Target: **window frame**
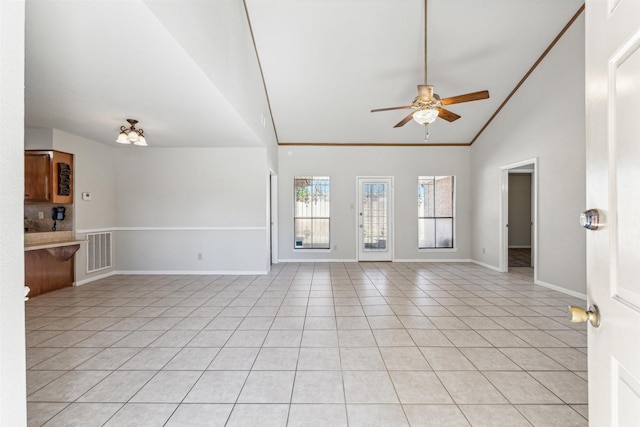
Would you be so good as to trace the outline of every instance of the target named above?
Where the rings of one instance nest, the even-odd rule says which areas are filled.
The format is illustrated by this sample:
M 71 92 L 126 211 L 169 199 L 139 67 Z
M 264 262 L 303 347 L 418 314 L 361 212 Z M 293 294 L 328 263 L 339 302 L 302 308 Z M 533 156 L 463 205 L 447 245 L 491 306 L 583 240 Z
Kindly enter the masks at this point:
M 329 252 L 331 249 L 331 177 L 328 175 L 297 175 L 293 177 L 293 211 L 292 215 L 293 219 L 293 249 L 297 252 L 309 251 L 318 252 Z M 315 181 L 326 181 L 328 190 L 328 204 L 329 216 L 317 216 L 313 214 L 310 216 L 296 216 L 296 204 L 298 200 L 296 181 L 308 179 L 312 182 Z M 313 225 L 313 220 L 318 220 L 327 221 L 327 229 L 328 239 L 326 245 L 313 247 L 314 243 L 311 241 L 312 247 L 296 246 L 296 220 L 310 220 Z
M 452 207 L 451 212 L 452 216 L 435 216 L 435 200 L 436 194 L 434 186 L 434 216 L 420 216 L 420 209 L 418 210 L 417 223 L 418 232 L 417 235 L 417 244 L 418 252 L 457 252 L 457 241 L 456 224 L 457 214 L 456 210 L 457 206 L 456 200 L 457 188 L 457 180 L 455 175 L 420 175 L 418 178 L 418 208 L 419 209 L 420 185 L 422 185 L 422 181 L 428 179 L 434 179 L 434 185 L 437 177 L 452 177 L 451 199 Z M 451 246 L 439 247 L 421 247 L 420 242 L 421 238 L 419 233 L 420 225 L 420 221 L 426 219 L 439 219 L 437 218 L 447 219 L 451 219 Z M 434 239 L 437 243 L 437 234 L 434 234 Z

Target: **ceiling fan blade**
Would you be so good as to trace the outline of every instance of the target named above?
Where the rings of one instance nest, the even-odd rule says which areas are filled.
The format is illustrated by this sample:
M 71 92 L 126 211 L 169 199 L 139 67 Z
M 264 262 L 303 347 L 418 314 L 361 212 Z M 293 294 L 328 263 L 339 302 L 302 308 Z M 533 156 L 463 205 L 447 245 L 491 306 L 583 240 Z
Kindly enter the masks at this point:
M 461 116 L 457 114 L 443 108 L 438 108 L 439 113 L 438 116 L 439 117 L 449 122 L 452 122 L 460 118 Z
M 442 105 L 448 105 L 466 102 L 478 100 L 485 99 L 489 98 L 489 92 L 486 90 L 483 91 L 475 92 L 442 99 L 441 100 Z
M 413 112 L 408 115 L 401 121 L 394 126 L 394 128 L 402 127 L 403 126 L 410 121 L 413 117 L 414 112 Z
M 430 85 L 419 85 L 417 86 L 418 90 L 418 95 L 421 100 L 429 101 L 429 100 L 433 99 L 434 90 L 434 86 Z
M 386 111 L 395 110 L 408 109 L 412 107 L 411 105 L 407 106 L 394 107 L 375 109 L 371 110 L 371 112 L 375 112 Z

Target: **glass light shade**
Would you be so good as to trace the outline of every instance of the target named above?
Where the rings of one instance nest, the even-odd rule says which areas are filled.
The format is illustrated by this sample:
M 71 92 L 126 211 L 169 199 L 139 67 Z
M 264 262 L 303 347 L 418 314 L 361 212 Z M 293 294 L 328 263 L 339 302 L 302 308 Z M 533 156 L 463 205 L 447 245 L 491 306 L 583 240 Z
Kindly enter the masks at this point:
M 128 138 L 129 142 L 134 143 L 138 140 L 138 135 L 136 131 L 130 130 L 128 132 Z
M 130 142 L 126 133 L 123 131 L 124 132 L 120 132 L 118 137 L 116 141 L 118 143 L 125 144 L 129 144 Z
M 413 115 L 413 119 L 418 123 L 423 125 L 427 125 L 433 122 L 438 116 L 439 111 L 436 109 L 425 109 L 416 111 Z
M 143 135 L 140 135 L 136 142 L 134 142 L 134 145 L 141 146 L 147 146 L 146 140 Z

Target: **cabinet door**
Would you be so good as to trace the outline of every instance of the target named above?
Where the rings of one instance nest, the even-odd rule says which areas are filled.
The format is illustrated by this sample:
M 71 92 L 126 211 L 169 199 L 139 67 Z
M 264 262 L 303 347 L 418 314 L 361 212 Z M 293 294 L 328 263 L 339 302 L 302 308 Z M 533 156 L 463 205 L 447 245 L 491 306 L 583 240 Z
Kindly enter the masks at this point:
M 51 196 L 50 191 L 50 155 L 45 153 L 41 154 L 31 153 L 25 153 L 25 201 L 41 201 L 48 202 Z

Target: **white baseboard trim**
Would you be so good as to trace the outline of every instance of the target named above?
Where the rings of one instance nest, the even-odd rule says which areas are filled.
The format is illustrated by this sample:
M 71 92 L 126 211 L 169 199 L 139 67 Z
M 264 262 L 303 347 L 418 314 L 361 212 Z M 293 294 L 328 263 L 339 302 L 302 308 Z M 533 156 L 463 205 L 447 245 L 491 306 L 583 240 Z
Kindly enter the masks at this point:
M 469 259 L 394 259 L 393 262 L 419 263 L 468 263 L 472 261 Z
M 569 290 L 565 288 L 538 280 L 534 280 L 534 284 L 541 286 L 572 296 L 586 301 L 588 295 L 577 292 Z
M 508 248 L 518 249 L 519 248 L 526 248 L 531 249 L 531 245 L 509 245 Z
M 337 263 L 354 263 L 359 261 L 356 259 L 279 259 L 277 263 L 332 263 L 330 262 Z
M 86 278 L 80 281 L 74 282 L 74 286 L 81 286 L 88 283 L 102 279 L 107 278 L 116 274 L 118 274 L 114 271 L 113 271 L 106 273 Z
M 475 260 L 471 259 L 470 262 L 489 269 L 499 272 L 503 272 L 498 267 L 488 264 Z
M 120 275 L 265 275 L 269 272 L 265 270 L 260 271 L 230 270 L 209 270 L 205 271 L 201 270 L 152 270 L 148 271 L 144 270 L 133 270 L 129 271 L 125 270 L 120 270 L 114 273 Z

